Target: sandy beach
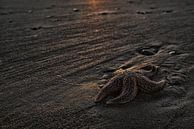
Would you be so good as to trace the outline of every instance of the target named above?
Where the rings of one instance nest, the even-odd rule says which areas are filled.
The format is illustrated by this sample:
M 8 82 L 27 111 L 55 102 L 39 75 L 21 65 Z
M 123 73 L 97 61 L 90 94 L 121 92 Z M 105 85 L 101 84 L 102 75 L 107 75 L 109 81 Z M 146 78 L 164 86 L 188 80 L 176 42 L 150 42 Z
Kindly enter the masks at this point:
M 117 129 L 194 129 L 194 17 L 194 0 L 0 0 L 0 110 L 0 128 L 4 129 Z M 94 98 L 99 90 L 99 86 L 104 84 L 111 78 L 107 75 L 113 70 L 122 68 L 124 69 L 145 62 L 150 62 L 160 67 L 161 73 L 155 79 L 167 78 L 170 82 L 170 86 L 159 92 L 154 94 L 139 94 L 135 100 L 123 105 L 108 106 L 103 104 L 94 104 Z

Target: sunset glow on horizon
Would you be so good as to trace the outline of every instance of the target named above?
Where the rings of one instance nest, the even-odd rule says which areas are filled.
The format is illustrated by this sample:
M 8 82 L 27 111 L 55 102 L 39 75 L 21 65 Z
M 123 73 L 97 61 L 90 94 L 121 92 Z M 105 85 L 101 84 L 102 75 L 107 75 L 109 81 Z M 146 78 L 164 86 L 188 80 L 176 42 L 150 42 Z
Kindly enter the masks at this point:
M 94 9 L 98 4 L 99 2 L 96 0 L 88 0 L 89 5 L 93 7 Z

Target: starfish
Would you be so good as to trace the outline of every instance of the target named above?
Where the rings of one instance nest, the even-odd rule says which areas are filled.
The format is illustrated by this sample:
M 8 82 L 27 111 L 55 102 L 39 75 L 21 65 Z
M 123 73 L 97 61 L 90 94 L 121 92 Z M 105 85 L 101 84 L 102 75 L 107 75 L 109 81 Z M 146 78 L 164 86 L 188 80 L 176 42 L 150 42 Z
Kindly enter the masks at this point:
M 166 85 L 166 80 L 162 80 L 157 82 L 150 79 L 152 77 L 157 74 L 158 68 L 159 67 L 152 65 L 146 65 L 144 66 L 138 67 L 130 69 L 123 70 L 122 72 L 118 73 L 112 78 L 102 87 L 95 100 L 96 103 L 102 102 L 104 100 L 109 96 L 113 96 L 114 98 L 111 99 L 106 102 L 106 104 L 122 104 L 127 103 L 131 101 L 137 96 L 138 92 L 150 93 L 154 93 L 159 91 L 163 89 Z

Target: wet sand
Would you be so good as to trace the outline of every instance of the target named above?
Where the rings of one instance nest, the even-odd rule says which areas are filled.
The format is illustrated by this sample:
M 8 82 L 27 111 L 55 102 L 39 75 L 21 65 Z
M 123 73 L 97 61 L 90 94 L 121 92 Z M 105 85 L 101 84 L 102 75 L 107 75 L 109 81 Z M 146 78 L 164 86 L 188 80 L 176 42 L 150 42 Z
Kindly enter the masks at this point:
M 0 127 L 3 129 L 18 129 L 20 128 L 43 129 L 47 128 L 80 129 L 148 129 L 152 128 L 157 129 L 193 129 L 194 125 L 194 83 L 193 79 L 194 75 L 194 0 L 159 0 L 161 1 L 150 0 L 76 0 L 0 0 L 0 66 Z M 143 62 L 151 62 L 161 67 L 161 74 L 156 77 L 156 80 L 167 77 L 171 83 L 170 87 L 166 88 L 162 91 L 153 95 L 141 94 L 132 102 L 124 105 L 110 106 L 94 104 L 94 97 L 99 90 L 99 86 L 109 79 L 106 74 L 107 69 L 112 69 L 127 68 Z M 141 51 L 147 49 L 147 53 Z

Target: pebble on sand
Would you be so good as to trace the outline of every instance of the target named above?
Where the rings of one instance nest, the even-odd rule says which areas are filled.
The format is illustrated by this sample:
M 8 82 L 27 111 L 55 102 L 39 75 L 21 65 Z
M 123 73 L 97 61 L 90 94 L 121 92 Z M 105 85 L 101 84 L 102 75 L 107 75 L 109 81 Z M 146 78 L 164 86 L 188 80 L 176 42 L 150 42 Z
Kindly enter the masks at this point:
M 62 78 L 62 76 L 61 75 L 57 75 L 57 77 Z
M 172 55 L 176 54 L 176 51 L 170 51 L 169 54 Z
M 46 17 L 46 18 L 50 18 L 54 17 L 49 15 L 47 16 Z
M 73 11 L 76 12 L 81 11 L 79 9 L 75 8 L 73 8 Z
M 30 13 L 34 12 L 31 10 L 26 11 L 29 13 Z

